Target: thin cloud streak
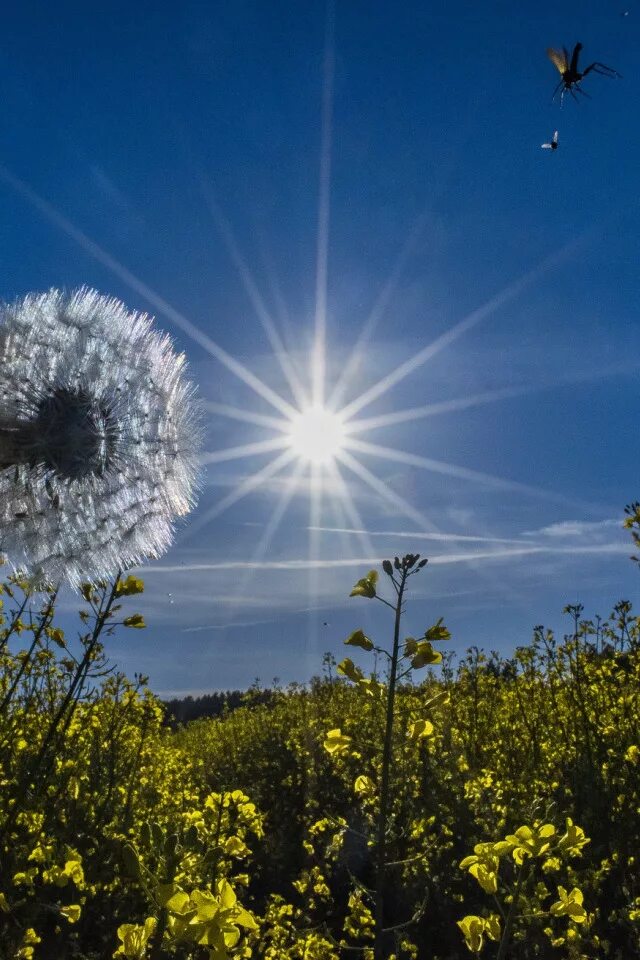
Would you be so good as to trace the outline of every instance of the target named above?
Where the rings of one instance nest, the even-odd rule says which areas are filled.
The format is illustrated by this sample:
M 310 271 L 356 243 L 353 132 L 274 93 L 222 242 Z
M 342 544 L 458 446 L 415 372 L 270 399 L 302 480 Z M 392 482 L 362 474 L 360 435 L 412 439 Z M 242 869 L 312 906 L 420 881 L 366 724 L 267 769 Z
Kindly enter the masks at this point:
M 456 533 L 415 531 L 370 530 L 354 528 L 326 527 L 318 527 L 319 532 L 344 534 L 365 535 L 372 537 L 389 537 L 409 539 L 422 539 L 446 542 L 452 541 L 520 544 L 521 540 L 513 538 L 508 538 L 466 535 Z
M 305 571 L 312 569 L 329 569 L 341 567 L 375 566 L 381 563 L 380 557 L 358 557 L 337 559 L 298 559 L 260 562 L 252 561 L 234 561 L 185 565 L 181 566 L 167 565 L 157 565 L 144 569 L 145 576 L 156 574 L 205 571 L 230 571 L 243 569 Z M 497 561 L 535 555 L 593 555 L 597 554 L 628 555 L 630 549 L 628 545 L 620 543 L 606 543 L 583 546 L 565 546 L 527 545 L 510 549 L 443 554 L 429 558 L 429 566 L 463 563 L 480 560 Z
M 240 628 L 245 628 L 276 623 L 280 621 L 276 619 L 264 619 L 249 621 L 220 623 L 184 628 L 179 632 L 184 633 L 193 633 L 207 631 L 223 631 Z

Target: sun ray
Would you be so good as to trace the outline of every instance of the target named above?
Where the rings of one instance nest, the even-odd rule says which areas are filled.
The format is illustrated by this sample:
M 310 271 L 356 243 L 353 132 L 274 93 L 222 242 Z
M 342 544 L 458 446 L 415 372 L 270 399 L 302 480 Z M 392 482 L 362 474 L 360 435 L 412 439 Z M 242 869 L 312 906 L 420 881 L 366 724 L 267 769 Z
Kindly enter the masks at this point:
M 339 488 L 339 498 L 348 519 L 352 524 L 354 528 L 351 532 L 356 535 L 366 555 L 373 555 L 375 552 L 371 539 L 367 531 L 363 529 L 364 525 L 360 514 L 354 502 L 343 476 L 335 459 L 329 465 L 329 469 L 332 477 Z
M 441 531 L 423 515 L 416 511 L 400 497 L 392 492 L 389 488 L 358 461 L 344 450 L 340 452 L 340 457 L 350 469 L 381 496 L 407 516 L 415 520 L 429 532 L 437 537 L 442 535 Z M 479 559 L 474 554 L 469 554 L 464 559 L 465 564 L 471 568 L 485 582 L 504 591 L 504 584 L 500 583 L 493 575 L 484 570 Z M 437 558 L 432 559 L 437 563 Z M 514 592 L 510 590 L 510 596 Z
M 263 441 L 259 441 L 225 449 L 202 454 L 200 458 L 201 465 L 226 462 L 276 450 L 289 446 L 289 440 L 284 436 Z
M 318 604 L 319 588 L 319 575 L 318 564 L 320 553 L 320 535 L 318 530 L 310 530 L 309 544 L 308 599 L 310 609 L 308 619 L 307 646 L 306 654 L 307 660 L 307 670 L 311 676 L 317 659 L 318 635 L 318 619 L 313 613 Z M 321 520 L 322 494 L 322 471 L 319 464 L 310 461 L 309 468 L 309 528 L 319 527 Z
M 300 337 L 299 325 L 294 327 L 289 309 L 285 301 L 269 243 L 259 228 L 256 229 L 259 254 L 263 270 L 265 274 L 268 288 L 273 301 L 283 337 L 284 344 L 296 374 L 301 381 L 309 379 L 308 364 L 301 364 Z M 291 347 L 295 343 L 295 350 Z
M 505 387 L 406 409 L 376 416 L 349 421 L 345 426 L 345 433 L 351 435 L 377 428 L 395 425 L 420 419 L 464 410 L 514 397 L 527 396 L 581 383 L 596 381 L 609 377 L 636 374 L 639 368 L 637 360 L 630 363 L 616 364 L 589 371 L 582 371 L 544 383 Z
M 329 406 L 336 410 L 343 399 L 350 380 L 356 373 L 364 356 L 364 349 L 388 307 L 392 297 L 396 290 L 401 275 L 410 256 L 413 251 L 418 240 L 422 234 L 431 209 L 427 207 L 417 219 L 397 257 L 391 272 L 381 292 L 363 325 L 361 331 L 330 397 Z
M 412 507 L 403 498 L 396 494 L 382 481 L 373 474 L 352 455 L 344 449 L 337 454 L 337 458 L 353 473 L 361 479 L 385 501 L 396 508 L 399 512 L 428 530 L 432 526 L 427 518 L 419 511 Z
M 275 356 L 287 381 L 298 406 L 306 405 L 308 399 L 282 339 L 259 291 L 253 275 L 242 255 L 230 225 L 223 213 L 209 184 L 202 175 L 200 179 L 202 190 L 217 228 L 222 238 L 230 258 L 237 271 L 247 295 L 264 329 Z
M 432 472 L 484 485 L 489 487 L 523 493 L 533 497 L 549 500 L 554 502 L 571 503 L 576 503 L 569 498 L 543 489 L 478 471 L 379 445 L 353 439 L 349 443 L 349 448 L 396 463 L 419 467 Z
M 274 478 L 289 463 L 295 458 L 295 453 L 289 449 L 287 449 L 258 472 L 249 476 L 230 493 L 207 510 L 203 516 L 191 522 L 188 528 L 180 539 L 181 544 L 190 539 L 200 530 L 222 514 L 230 507 L 258 488 L 268 480 Z
M 527 287 L 576 251 L 593 232 L 587 231 L 558 249 L 486 302 L 450 328 L 413 356 L 396 368 L 342 409 L 341 414 L 345 419 L 349 419 L 374 400 L 382 395 L 468 331 L 493 314 L 500 308 L 514 299 Z
M 286 432 L 289 429 L 290 421 L 260 414 L 250 411 L 228 405 L 205 401 L 202 405 L 204 409 L 213 414 L 248 423 L 258 426 L 263 426 L 267 428 L 282 432 Z
M 286 416 L 295 415 L 295 409 L 247 368 L 233 357 L 193 323 L 77 227 L 50 203 L 39 195 L 26 183 L 13 175 L 7 168 L 0 164 L 0 178 L 26 200 L 48 220 L 78 244 L 87 254 L 100 263 L 125 284 L 144 299 L 157 311 L 198 344 L 255 392 Z
M 358 420 L 351 420 L 345 428 L 345 432 L 351 435 L 370 430 L 399 424 L 442 414 L 463 410 L 509 398 L 525 395 L 544 389 L 543 387 L 505 387 L 505 388 L 482 392 L 464 397 L 454 398 L 450 400 L 437 402 Z
M 316 297 L 311 379 L 312 383 L 312 399 L 315 404 L 324 405 L 325 380 L 326 376 L 326 325 L 329 228 L 333 97 L 334 70 L 335 64 L 334 36 L 335 24 L 335 0 L 327 0 L 324 54 L 319 185 L 317 254 L 316 261 Z
M 304 468 L 304 462 L 300 460 L 295 465 L 281 493 L 261 536 L 250 557 L 249 564 L 243 572 L 236 590 L 237 597 L 243 597 L 247 595 L 247 589 L 261 563 L 272 540 L 280 525 L 288 507 L 294 495 Z M 228 609 L 229 622 L 238 608 L 238 603 L 231 603 Z

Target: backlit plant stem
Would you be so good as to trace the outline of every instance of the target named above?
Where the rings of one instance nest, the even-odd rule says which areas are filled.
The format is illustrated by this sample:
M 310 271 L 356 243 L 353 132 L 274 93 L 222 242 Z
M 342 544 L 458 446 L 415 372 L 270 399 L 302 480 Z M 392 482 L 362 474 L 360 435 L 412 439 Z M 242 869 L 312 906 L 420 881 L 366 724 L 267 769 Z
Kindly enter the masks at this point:
M 12 828 L 21 809 L 31 783 L 36 775 L 39 774 L 39 789 L 43 789 L 48 771 L 48 766 L 55 753 L 49 749 L 55 744 L 59 734 L 64 734 L 72 718 L 91 664 L 92 655 L 98 644 L 101 633 L 110 615 L 113 604 L 117 596 L 117 589 L 120 573 L 119 571 L 112 583 L 105 600 L 105 594 L 97 611 L 94 627 L 68 690 L 50 723 L 37 754 L 20 781 L 16 792 L 15 801 L 9 812 L 0 836 L 4 838 Z
M 377 829 L 376 880 L 375 905 L 375 931 L 374 954 L 375 960 L 384 960 L 383 945 L 384 923 L 384 894 L 386 875 L 386 844 L 390 790 L 390 779 L 393 756 L 393 736 L 395 699 L 403 596 L 408 573 L 403 567 L 397 587 L 397 600 L 395 605 L 394 634 L 387 695 L 385 731 L 382 761 L 380 799 Z
M 506 918 L 504 930 L 496 957 L 496 960 L 502 960 L 506 957 L 510 942 L 514 923 L 516 918 L 517 905 L 525 871 L 525 861 L 523 860 L 518 873 L 517 879 L 512 901 Z

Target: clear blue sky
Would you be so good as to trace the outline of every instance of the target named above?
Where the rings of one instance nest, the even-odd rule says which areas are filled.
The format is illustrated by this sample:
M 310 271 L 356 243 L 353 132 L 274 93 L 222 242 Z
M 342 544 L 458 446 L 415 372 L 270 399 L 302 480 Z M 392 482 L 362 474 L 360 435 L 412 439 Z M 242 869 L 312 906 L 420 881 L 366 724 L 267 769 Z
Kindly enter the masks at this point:
M 346 469 L 342 473 L 375 553 L 364 551 L 364 535 L 334 531 L 354 528 L 330 485 L 314 525 L 316 575 L 310 575 L 308 484 L 299 485 L 256 573 L 250 565 L 291 469 L 244 497 L 208 525 L 197 526 L 203 515 L 276 455 L 270 452 L 209 466 L 200 507 L 166 558 L 145 571 L 147 591 L 141 605 L 150 628 L 112 641 L 110 651 L 124 670 L 149 672 L 155 690 L 185 692 L 248 684 L 254 678 L 304 679 L 319 669 L 325 649 L 340 654 L 343 636 L 360 625 L 382 640 L 389 626 L 376 607 L 345 597 L 370 558 L 415 550 L 433 559 L 408 610 L 407 632 L 417 632 L 443 614 L 459 651 L 473 643 L 507 652 L 527 640 L 535 623 L 562 627 L 561 606 L 579 600 L 602 614 L 620 597 L 636 598 L 639 581 L 620 522 L 625 502 L 640 496 L 638 308 L 640 293 L 638 216 L 640 3 L 636 0 L 590 0 L 582 3 L 372 2 L 349 0 L 336 6 L 327 285 L 327 382 L 335 382 L 371 310 L 396 276 L 345 400 L 353 399 L 532 270 L 528 284 L 358 414 L 364 417 L 511 388 L 502 399 L 370 431 L 367 441 L 505 479 L 515 486 L 497 486 L 357 453 L 359 461 L 413 510 L 408 516 Z M 289 401 L 292 396 L 229 249 L 230 234 L 298 370 L 306 371 L 314 321 L 326 7 L 322 2 L 56 4 L 51 10 L 28 0 L 8 11 L 3 21 L 0 206 L 1 296 L 86 283 L 153 313 L 187 356 L 205 399 L 270 416 L 275 411 L 145 297 L 146 287 Z M 585 78 L 592 101 L 550 103 L 557 75 L 544 49 L 583 41 L 584 64 L 596 59 L 618 68 L 624 79 Z M 208 414 L 207 452 L 266 439 L 265 427 Z M 555 154 L 539 148 L 557 128 L 561 145 Z M 229 228 L 221 232 L 210 205 L 213 196 Z M 435 525 L 445 539 L 422 538 Z

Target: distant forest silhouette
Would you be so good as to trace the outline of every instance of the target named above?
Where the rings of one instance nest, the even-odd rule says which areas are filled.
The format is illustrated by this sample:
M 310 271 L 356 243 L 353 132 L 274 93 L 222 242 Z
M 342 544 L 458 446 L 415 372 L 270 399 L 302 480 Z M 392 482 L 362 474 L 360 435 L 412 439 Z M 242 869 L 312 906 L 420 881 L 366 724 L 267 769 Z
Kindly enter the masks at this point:
M 185 724 L 197 719 L 218 717 L 242 706 L 248 706 L 269 704 L 273 698 L 275 690 L 267 689 L 261 689 L 254 686 L 248 690 L 220 691 L 195 697 L 189 695 L 183 698 L 174 698 L 163 701 L 166 711 L 166 723 L 174 727 L 180 724 Z

